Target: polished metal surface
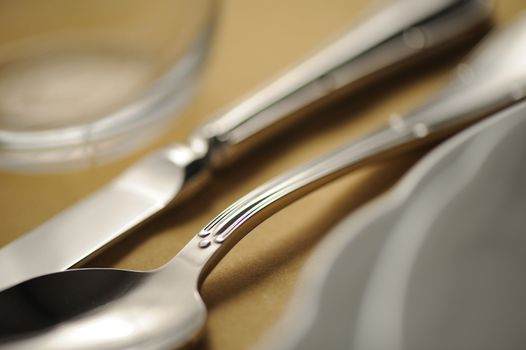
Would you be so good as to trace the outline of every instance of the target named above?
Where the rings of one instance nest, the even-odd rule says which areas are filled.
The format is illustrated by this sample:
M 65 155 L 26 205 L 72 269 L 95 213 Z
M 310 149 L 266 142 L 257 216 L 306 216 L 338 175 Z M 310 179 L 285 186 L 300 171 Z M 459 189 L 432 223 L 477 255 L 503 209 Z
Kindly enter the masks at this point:
M 94 269 L 72 270 L 41 276 L 19 284 L 0 293 L 0 311 L 5 317 L 0 318 L 0 349 L 144 349 L 171 348 L 185 344 L 197 336 L 206 321 L 206 309 L 199 295 L 199 286 L 208 273 L 231 248 L 254 227 L 289 203 L 361 164 L 388 156 L 431 140 L 444 129 L 450 133 L 486 116 L 488 112 L 503 108 L 519 101 L 507 88 L 511 83 L 526 87 L 526 71 L 523 48 L 526 43 L 526 18 L 523 18 L 507 30 L 492 37 L 481 47 L 477 56 L 467 64 L 475 70 L 479 67 L 485 68 L 482 77 L 468 81 L 457 77 L 439 98 L 403 119 L 404 128 L 387 127 L 320 159 L 285 174 L 254 190 L 221 213 L 207 225 L 165 266 L 153 272 L 139 272 L 111 269 Z M 504 59 L 492 60 L 492 65 L 486 65 L 488 57 L 492 57 L 497 48 Z M 486 93 L 496 80 L 500 89 L 491 92 L 491 98 Z M 427 133 L 415 132 L 414 125 L 424 125 Z M 492 70 L 493 65 L 513 70 L 513 75 L 499 69 Z M 466 101 L 461 109 L 455 102 L 459 99 Z M 473 98 L 473 91 L 479 91 L 478 98 Z
M 488 21 L 490 9 L 486 0 L 398 0 L 391 1 L 374 11 L 337 40 L 197 130 L 186 145 L 174 145 L 151 155 L 134 166 L 104 188 L 15 241 L 0 249 L 0 290 L 32 277 L 69 268 L 173 203 L 179 202 L 206 182 L 212 169 L 233 160 L 256 143 L 288 125 L 316 105 L 328 102 L 336 96 L 353 91 L 393 70 L 446 46 L 480 30 Z
M 425 1 L 411 0 L 396 0 L 382 4 L 344 35 L 305 61 L 268 84 L 198 130 L 195 136 L 206 139 L 212 148 L 209 150 L 214 167 L 231 161 L 251 148 L 252 144 L 270 136 L 282 126 L 292 123 L 298 113 L 330 101 L 335 96 L 357 89 L 367 83 L 376 81 L 387 73 L 406 64 L 414 63 L 414 59 L 434 53 L 467 35 L 487 20 L 491 10 L 490 1 L 429 0 Z
M 368 222 L 360 229 L 362 234 L 384 235 L 385 239 L 377 248 L 374 261 L 369 264 L 369 276 L 363 284 L 360 299 L 355 305 L 353 327 L 345 333 L 349 349 L 357 350 L 380 349 L 405 350 L 436 349 L 476 350 L 485 349 L 526 349 L 526 338 L 521 325 L 526 324 L 526 277 L 524 270 L 526 259 L 525 211 L 526 205 L 526 100 L 480 123 L 443 144 L 412 171 L 382 203 L 369 213 Z
M 381 349 L 400 350 L 447 349 L 451 350 L 524 349 L 526 345 L 523 329 L 515 326 L 526 324 L 526 276 L 523 272 L 526 261 L 526 238 L 524 234 L 526 202 L 526 100 L 501 112 L 452 137 L 431 151 L 400 180 L 393 189 L 349 215 L 325 236 L 302 269 L 301 275 L 281 319 L 253 350 L 323 350 L 327 344 L 338 344 L 338 349 L 357 350 Z

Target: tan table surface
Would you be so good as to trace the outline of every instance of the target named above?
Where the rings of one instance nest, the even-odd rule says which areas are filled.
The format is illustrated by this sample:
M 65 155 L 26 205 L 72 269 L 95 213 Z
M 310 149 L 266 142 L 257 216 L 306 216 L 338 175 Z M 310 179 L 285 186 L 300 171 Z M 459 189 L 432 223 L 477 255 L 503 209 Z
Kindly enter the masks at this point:
M 255 343 L 280 316 L 297 279 L 299 271 L 315 245 L 342 218 L 386 189 L 416 160 L 417 155 L 372 169 L 365 169 L 327 186 L 285 209 L 261 225 L 234 248 L 207 279 L 203 287 L 204 299 L 209 308 L 209 319 L 203 340 L 196 347 L 210 349 L 244 349 Z M 263 150 L 256 150 L 242 162 L 220 172 L 210 186 L 184 205 L 167 212 L 89 262 L 86 266 L 152 269 L 166 262 L 205 224 L 227 205 L 271 177 L 344 143 L 380 124 L 393 112 L 403 112 L 418 104 L 447 81 L 448 75 L 460 56 L 456 54 L 440 60 L 425 69 L 421 68 L 313 116 L 310 120 L 275 140 Z M 363 0 L 224 0 L 222 6 L 215 42 L 205 69 L 200 90 L 180 120 L 149 149 L 153 149 L 172 140 L 184 140 L 195 125 L 303 57 L 347 25 L 368 2 Z M 145 152 L 144 151 L 117 162 L 90 170 L 57 175 L 27 175 L 0 173 L 0 247 L 16 238 L 106 183 Z M 496 21 L 499 26 L 510 21 L 520 9 L 526 8 L 526 0 L 496 0 Z

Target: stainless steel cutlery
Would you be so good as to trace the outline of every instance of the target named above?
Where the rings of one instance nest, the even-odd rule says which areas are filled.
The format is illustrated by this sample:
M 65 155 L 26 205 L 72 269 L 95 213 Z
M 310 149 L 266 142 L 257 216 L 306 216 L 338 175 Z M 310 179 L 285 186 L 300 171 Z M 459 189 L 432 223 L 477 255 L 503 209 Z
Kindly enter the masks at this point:
M 231 248 L 255 226 L 289 203 L 360 165 L 399 154 L 406 150 L 453 133 L 495 112 L 522 101 L 526 98 L 526 16 L 513 25 L 488 39 L 474 54 L 471 60 L 459 65 L 453 80 L 439 95 L 423 106 L 403 117 L 393 119 L 389 125 L 315 161 L 293 170 L 255 189 L 222 212 L 207 225 L 165 266 L 152 272 L 139 272 L 111 269 L 85 269 L 64 271 L 35 278 L 19 284 L 0 293 L 0 309 L 6 317 L 0 318 L 0 348 L 17 349 L 37 348 L 42 349 L 164 349 L 185 344 L 198 335 L 206 321 L 206 308 L 199 294 L 199 287 L 209 272 Z
M 336 96 L 359 89 L 363 85 L 385 76 L 387 72 L 403 67 L 409 67 L 412 62 L 462 39 L 488 23 L 490 10 L 487 0 L 398 0 L 389 2 L 367 17 L 337 40 L 200 128 L 191 136 L 187 144 L 174 144 L 153 154 L 137 163 L 105 187 L 15 241 L 0 249 L 0 290 L 29 278 L 69 268 L 167 207 L 190 195 L 209 179 L 214 169 L 233 161 L 241 154 L 276 131 L 283 129 L 311 108 L 331 100 Z M 384 146 L 384 137 L 398 139 L 402 134 L 377 135 L 374 140 Z M 426 133 L 421 124 L 404 127 L 414 128 L 421 134 Z M 376 148 L 368 148 L 368 152 L 375 152 Z

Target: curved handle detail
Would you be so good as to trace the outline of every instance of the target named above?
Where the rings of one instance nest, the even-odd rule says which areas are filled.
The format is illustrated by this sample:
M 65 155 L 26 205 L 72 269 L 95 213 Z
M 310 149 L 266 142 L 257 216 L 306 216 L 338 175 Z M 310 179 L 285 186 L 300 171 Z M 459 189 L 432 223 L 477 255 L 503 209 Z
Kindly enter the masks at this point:
M 491 57 L 497 48 L 502 51 L 497 57 L 503 57 L 507 69 L 497 69 L 499 74 L 481 74 L 473 84 L 465 85 L 457 79 L 431 102 L 416 110 L 405 118 L 396 118 L 386 127 L 364 137 L 328 155 L 282 175 L 261 186 L 240 199 L 221 213 L 200 231 L 178 255 L 202 268 L 202 279 L 229 250 L 254 227 L 288 204 L 313 190 L 363 164 L 399 154 L 403 151 L 448 135 L 496 111 L 500 110 L 526 98 L 525 94 L 510 94 L 510 86 L 526 86 L 526 66 L 513 66 L 509 62 L 525 62 L 526 56 L 526 15 L 507 29 L 492 37 L 481 47 L 468 65 L 479 68 L 481 60 L 485 61 L 484 57 Z M 499 68 L 504 62 L 491 62 Z M 492 94 L 486 95 L 490 89 Z M 495 86 L 500 89 L 492 90 Z

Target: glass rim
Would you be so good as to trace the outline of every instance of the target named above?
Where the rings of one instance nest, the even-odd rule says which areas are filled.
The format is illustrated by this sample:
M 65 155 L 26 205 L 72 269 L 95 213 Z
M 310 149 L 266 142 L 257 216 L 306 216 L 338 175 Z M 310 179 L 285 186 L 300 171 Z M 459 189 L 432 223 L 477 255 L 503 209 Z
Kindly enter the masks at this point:
M 191 45 L 177 61 L 172 68 L 159 79 L 138 99 L 119 108 L 97 120 L 78 125 L 40 130 L 30 131 L 0 130 L 0 150 L 32 150 L 56 148 L 81 145 L 95 143 L 128 133 L 138 128 L 170 116 L 169 111 L 175 110 L 187 100 L 191 94 L 194 77 L 196 71 L 203 61 L 205 55 L 199 54 L 207 50 L 214 24 L 213 8 L 204 27 L 197 35 Z M 179 94 L 178 98 L 173 96 L 173 92 L 177 90 Z

